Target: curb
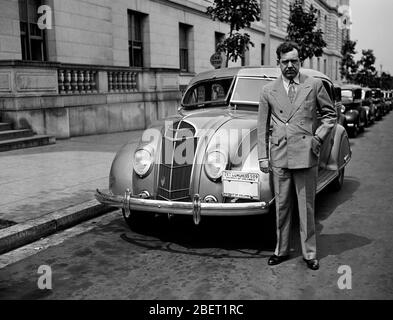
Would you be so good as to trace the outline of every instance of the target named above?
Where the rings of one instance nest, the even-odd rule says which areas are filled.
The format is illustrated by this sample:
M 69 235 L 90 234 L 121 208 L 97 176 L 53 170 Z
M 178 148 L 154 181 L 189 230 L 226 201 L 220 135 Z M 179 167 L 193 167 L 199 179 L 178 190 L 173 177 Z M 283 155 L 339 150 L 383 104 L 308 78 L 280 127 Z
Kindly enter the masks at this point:
M 118 209 L 98 203 L 95 199 L 78 205 L 56 211 L 38 218 L 0 230 L 0 255 L 40 239 L 41 238 L 76 225 L 81 222 L 91 219 L 116 210 Z

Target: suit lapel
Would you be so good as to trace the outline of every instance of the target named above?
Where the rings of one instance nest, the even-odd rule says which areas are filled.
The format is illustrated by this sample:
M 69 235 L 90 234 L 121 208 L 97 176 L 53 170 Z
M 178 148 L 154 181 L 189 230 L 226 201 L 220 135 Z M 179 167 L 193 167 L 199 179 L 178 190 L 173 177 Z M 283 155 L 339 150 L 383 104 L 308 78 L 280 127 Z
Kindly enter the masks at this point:
M 280 118 L 280 114 L 275 114 L 281 119 L 286 119 L 290 113 L 292 109 L 290 100 L 289 99 L 284 87 L 283 82 L 282 76 L 281 76 L 276 79 L 272 90 L 272 94 L 280 106 L 283 113 Z

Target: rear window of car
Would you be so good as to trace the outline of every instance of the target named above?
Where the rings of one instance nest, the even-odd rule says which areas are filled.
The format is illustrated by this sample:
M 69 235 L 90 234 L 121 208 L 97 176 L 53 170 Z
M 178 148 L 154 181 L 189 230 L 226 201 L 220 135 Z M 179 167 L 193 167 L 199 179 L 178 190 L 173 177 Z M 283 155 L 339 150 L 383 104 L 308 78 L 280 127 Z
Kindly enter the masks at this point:
M 351 90 L 342 90 L 342 91 L 341 93 L 343 98 L 352 98 L 353 96 L 353 94 Z
M 225 103 L 231 87 L 233 81 L 233 77 L 228 77 L 230 78 L 215 79 L 199 82 L 187 90 L 184 96 L 183 103 L 184 107 L 200 107 L 205 106 L 211 103 L 215 105 L 222 103 Z

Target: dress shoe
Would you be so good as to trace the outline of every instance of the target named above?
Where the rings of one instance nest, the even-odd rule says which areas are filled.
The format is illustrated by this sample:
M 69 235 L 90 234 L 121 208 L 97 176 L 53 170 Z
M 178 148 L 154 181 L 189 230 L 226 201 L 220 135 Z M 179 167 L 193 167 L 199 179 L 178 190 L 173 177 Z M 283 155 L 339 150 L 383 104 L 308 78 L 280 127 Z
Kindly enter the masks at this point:
M 319 268 L 319 261 L 317 259 L 313 259 L 307 260 L 308 259 L 303 259 L 306 263 L 308 268 L 312 270 L 318 270 Z
M 273 266 L 273 265 L 277 265 L 288 259 L 289 255 L 283 256 L 272 255 L 269 259 L 268 261 L 268 265 Z

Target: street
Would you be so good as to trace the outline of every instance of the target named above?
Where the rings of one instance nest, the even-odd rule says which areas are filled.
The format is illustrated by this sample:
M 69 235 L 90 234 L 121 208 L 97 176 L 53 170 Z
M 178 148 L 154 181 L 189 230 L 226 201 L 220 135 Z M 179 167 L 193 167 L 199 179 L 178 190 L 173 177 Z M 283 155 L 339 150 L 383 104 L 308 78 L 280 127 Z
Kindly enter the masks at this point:
M 393 192 L 393 173 L 391 169 L 393 156 L 393 113 L 390 113 L 355 139 L 351 139 L 352 159 L 346 168 L 344 187 L 337 193 L 326 190 L 317 196 L 317 245 L 321 268 L 317 271 L 312 271 L 307 268 L 301 257 L 297 222 L 294 227 L 291 259 L 275 267 L 267 266 L 267 260 L 274 248 L 274 231 L 271 226 L 271 217 L 223 218 L 203 218 L 199 228 L 193 226 L 191 217 L 176 218 L 170 222 L 165 218 L 156 218 L 149 224 L 131 231 L 118 211 L 85 223 L 4 255 L 0 259 L 0 299 L 185 299 L 250 299 L 254 300 L 271 299 L 393 299 L 393 218 L 392 214 Z M 38 267 L 48 265 L 52 271 L 52 289 L 39 289 L 37 283 L 40 277 Z M 351 288 L 339 289 L 340 266 L 348 266 L 351 271 Z

